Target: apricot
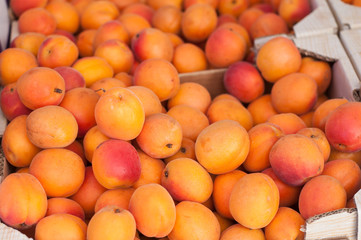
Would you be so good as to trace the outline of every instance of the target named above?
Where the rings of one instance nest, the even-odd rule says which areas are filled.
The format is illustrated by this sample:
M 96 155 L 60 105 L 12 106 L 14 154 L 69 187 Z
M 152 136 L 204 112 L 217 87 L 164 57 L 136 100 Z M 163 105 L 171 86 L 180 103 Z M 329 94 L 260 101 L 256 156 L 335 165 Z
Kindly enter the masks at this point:
M 158 97 L 161 102 L 170 99 L 176 95 L 180 87 L 180 82 L 177 70 L 176 69 L 173 64 L 166 60 L 157 58 L 143 60 L 136 68 L 133 75 L 133 85 L 138 86 L 143 86 L 148 88 L 152 90 Z
M 202 203 L 208 200 L 211 196 L 213 189 L 213 182 L 211 177 L 207 171 L 196 161 L 192 159 L 188 158 L 180 158 L 172 160 L 168 163 L 163 170 L 161 180 L 161 185 L 164 186 L 173 198 L 174 200 L 179 201 L 192 201 Z
M 313 78 L 305 74 L 301 73 L 290 73 L 275 82 L 271 90 L 271 95 L 272 103 L 277 112 L 282 113 L 294 113 L 300 115 L 306 113 L 312 109 L 316 103 L 318 94 L 317 91 L 317 84 Z
M 320 149 L 323 155 L 325 163 L 327 161 L 328 161 L 330 155 L 331 149 L 331 147 L 324 132 L 321 129 L 317 128 L 312 128 L 307 127 L 309 128 L 303 128 L 296 133 L 304 135 L 309 137 L 316 142 Z
M 262 46 L 259 50 L 257 54 L 256 61 L 256 65 L 266 81 L 274 83 L 279 79 L 291 73 L 297 72 L 300 69 L 302 60 L 301 55 L 295 44 L 289 39 L 285 37 L 279 36 L 270 40 Z
M 77 122 L 78 126 L 78 133 L 77 137 L 82 139 L 89 129 L 96 125 L 94 113 L 95 106 L 99 99 L 99 95 L 89 88 L 80 87 L 78 88 L 74 88 L 66 92 L 64 97 L 60 105 L 62 107 L 66 109 L 71 112 L 74 116 Z
M 115 39 L 111 39 L 99 44 L 97 48 L 95 48 L 94 55 L 95 56 L 103 58 L 110 64 L 113 69 L 114 74 L 116 74 L 120 72 L 130 72 L 131 69 L 134 61 L 134 56 L 130 48 L 127 44 L 120 41 L 120 40 Z
M 211 240 L 218 240 L 220 236 L 220 225 L 216 217 L 212 211 L 203 205 L 199 203 L 190 201 L 182 201 L 176 205 L 176 219 L 175 224 L 172 230 L 168 236 L 169 240 L 176 239 L 188 239 Z
M 349 159 L 354 161 L 355 162 L 361 167 L 361 151 L 351 152 L 345 152 L 339 151 L 335 149 L 331 146 L 331 150 L 330 155 L 328 161 L 332 161 L 338 159 Z
M 104 239 L 114 240 L 120 238 L 126 240 L 134 240 L 136 233 L 136 223 L 134 218 L 132 214 L 127 210 L 114 206 L 107 206 L 98 211 L 90 220 L 88 224 L 87 233 L 87 240 Z
M 82 29 L 96 29 L 106 22 L 113 20 L 115 20 L 119 15 L 119 10 L 115 4 L 111 1 L 107 1 L 101 0 L 103 1 L 91 1 L 87 4 L 84 7 L 80 15 L 80 25 Z
M 89 57 L 93 55 L 93 45 L 95 37 L 96 31 L 98 30 L 94 29 L 85 29 L 78 33 L 76 40 L 76 44 L 79 50 L 79 56 L 82 57 Z
M 85 87 L 85 80 L 81 73 L 75 69 L 69 66 L 61 66 L 59 67 L 55 67 L 54 70 L 58 72 L 63 78 L 65 83 L 65 91 L 78 87 Z
M 309 218 L 319 214 L 338 209 L 345 208 L 347 200 L 347 196 L 346 191 L 340 182 L 336 178 L 326 175 L 321 175 L 313 178 L 308 181 L 303 187 L 300 193 L 298 205 L 299 211 L 303 218 L 307 220 Z
M 300 186 L 310 179 L 322 173 L 324 166 L 324 160 L 323 155 L 316 142 L 315 142 L 310 138 L 300 134 L 288 134 L 278 140 L 273 146 L 269 155 L 269 161 L 276 175 L 285 183 L 294 186 Z
M 311 6 L 309 1 L 305 0 L 298 0 L 294 1 L 280 1 L 278 8 L 278 12 L 279 16 L 283 18 L 287 23 L 289 27 L 292 27 L 306 16 L 311 13 Z
M 185 10 L 182 17 L 181 22 L 181 30 L 182 34 L 187 41 L 195 43 L 199 43 L 205 41 L 215 29 L 217 25 L 217 14 L 216 9 L 209 5 L 205 3 L 198 3 L 192 5 Z
M 83 142 L 84 152 L 86 159 L 90 162 L 92 162 L 92 159 L 94 151 L 98 146 L 101 143 L 109 139 L 111 139 L 110 138 L 103 134 L 99 129 L 97 125 L 88 130 L 83 138 Z
M 145 119 L 145 115 L 143 105 L 137 96 L 129 89 L 121 87 L 115 87 L 110 89 L 101 96 L 95 106 L 95 120 L 100 131 L 109 137 L 124 140 L 129 140 L 134 139 L 141 133 Z
M 179 34 L 181 30 L 181 25 L 182 13 L 181 9 L 175 6 L 170 5 L 166 5 L 161 7 L 154 11 L 154 13 L 151 19 L 151 24 L 156 28 L 164 32 L 168 32 L 172 33 Z
M 280 127 L 284 134 L 294 134 L 298 132 L 300 130 L 307 127 L 305 122 L 302 119 L 302 118 L 294 113 L 280 113 L 269 117 L 267 121 L 267 122 L 272 123 Z
M 104 78 L 109 77 L 113 77 L 114 73 L 114 71 L 111 65 L 103 58 L 95 56 L 91 56 L 87 57 L 83 57 L 76 60 L 72 66 L 75 69 L 81 73 L 84 78 L 87 87 L 88 87 L 98 80 Z
M 344 98 L 334 98 L 332 99 L 328 99 L 326 100 L 322 103 L 314 110 L 314 114 L 312 120 L 312 126 L 315 127 L 319 128 L 324 131 L 325 129 L 325 125 L 330 113 L 334 110 L 339 106 L 350 101 Z
M 213 174 L 222 174 L 236 169 L 244 162 L 249 152 L 250 144 L 250 140 L 246 129 L 237 122 L 233 120 L 221 120 L 209 125 L 209 126 L 202 130 L 195 143 L 195 151 L 197 159 L 201 165 L 207 169 L 207 171 Z
M 48 11 L 43 7 L 35 7 L 37 8 L 32 8 L 25 11 L 19 16 L 18 21 L 18 27 L 19 33 L 34 32 L 41 33 L 45 35 L 49 35 L 53 33 L 56 29 L 56 25 L 57 25 L 55 17 Z
M 250 1 L 244 0 L 231 1 L 229 0 L 219 0 L 218 4 L 217 9 L 221 14 L 226 14 L 226 13 L 230 14 L 235 17 L 237 17 L 250 6 Z
M 168 110 L 167 114 L 174 118 L 181 126 L 182 130 L 183 137 L 185 137 L 195 141 L 199 134 L 205 127 L 209 126 L 209 122 L 208 118 L 204 113 L 197 109 L 193 107 L 186 105 L 176 105 Z
M 361 103 L 355 102 L 349 102 L 339 106 L 335 110 L 330 113 L 325 125 L 325 133 L 327 138 L 329 142 L 335 149 L 346 152 L 352 152 L 361 150 L 361 129 L 359 120 L 361 116 Z
M 68 31 L 68 32 L 73 34 L 77 32 L 80 26 L 80 17 L 74 5 L 73 5 L 69 2 L 65 1 L 57 0 L 56 1 L 52 1 L 48 3 L 45 7 L 45 9 L 49 11 L 54 17 L 56 21 L 56 25 L 57 29 Z
M 29 228 L 34 225 L 45 216 L 47 209 L 47 197 L 44 189 L 38 179 L 32 175 L 27 173 L 12 173 L 4 178 L 0 186 L 0 203 L 2 207 L 0 209 L 0 219 L 7 225 L 17 229 L 22 229 Z
M 37 60 L 35 56 L 28 50 L 20 48 L 8 48 L 3 50 L 0 54 L 0 81 L 2 85 L 5 85 L 16 82 L 24 73 L 33 68 L 38 66 Z
M 124 188 L 110 189 L 102 193 L 97 199 L 94 208 L 95 213 L 107 206 L 109 206 L 113 205 L 119 207 L 119 208 L 128 210 L 129 206 L 129 202 L 131 197 L 134 192 L 135 189 L 132 187 L 128 188 Z
M 263 94 L 263 95 L 249 103 L 247 107 L 247 109 L 250 113 L 254 122 L 254 125 L 258 125 L 257 124 L 266 122 L 271 116 L 278 114 L 278 113 L 273 107 L 270 94 Z
M 138 15 L 144 18 L 150 23 L 151 23 L 152 17 L 153 17 L 156 10 L 154 10 L 151 6 L 146 3 L 140 2 L 135 2 L 131 4 L 130 4 L 127 6 L 122 10 L 122 14 L 131 13 L 137 14 Z
M 85 240 L 86 238 L 87 226 L 85 222 L 78 217 L 73 215 L 64 213 L 64 214 L 59 213 L 47 216 L 40 220 L 36 226 L 35 231 L 35 238 L 41 240 L 52 239 L 56 240 L 65 239 L 74 239 Z
M 207 116 L 211 124 L 222 120 L 232 120 L 236 121 L 243 127 L 248 131 L 248 130 L 252 128 L 254 124 L 253 123 L 252 115 L 250 113 L 247 109 L 241 102 L 227 99 L 220 99 L 212 102 L 209 107 L 207 111 Z
M 13 0 L 9 1 L 9 6 L 11 10 L 15 15 L 17 17 L 18 17 L 25 11 L 31 8 L 39 7 L 43 7 L 47 4 L 48 0 L 38 0 L 30 1 L 16 0 Z
M 266 174 L 272 178 L 276 185 L 279 191 L 280 197 L 279 207 L 292 207 L 297 203 L 298 199 L 302 186 L 292 186 L 288 184 L 285 183 L 278 178 L 274 171 L 271 167 L 270 167 L 263 170 L 262 173 Z
M 235 63 L 244 59 L 248 50 L 247 43 L 243 36 L 236 32 L 230 29 L 226 28 L 219 27 L 212 32 L 206 41 L 205 50 L 205 54 L 208 61 L 212 67 L 217 68 L 226 68 Z
M 47 210 L 46 215 L 47 216 L 55 214 L 61 214 L 59 213 L 66 214 L 70 214 L 80 218 L 80 219 L 85 220 L 85 214 L 83 209 L 80 204 L 73 200 L 69 198 L 59 197 L 56 197 L 48 199 L 48 206 Z
M 12 120 L 6 127 L 4 132 L 2 138 L 1 146 L 5 157 L 8 162 L 13 166 L 18 167 L 25 167 L 29 166 L 33 158 L 41 149 L 36 146 L 31 142 L 27 136 L 26 123 L 27 115 L 20 115 Z
M 265 228 L 265 235 L 266 239 L 285 239 L 289 238 L 294 239 L 303 239 L 305 234 L 301 231 L 301 227 L 305 224 L 305 220 L 303 218 L 300 213 L 291 208 L 287 207 L 280 207 L 276 215 L 272 221 Z
M 254 7 L 250 7 L 250 8 L 245 9 L 238 17 L 237 19 L 238 23 L 246 29 L 249 34 L 250 34 L 250 31 L 251 27 L 258 17 L 266 13 L 260 9 Z
M 229 208 L 231 213 L 235 220 L 243 226 L 252 229 L 259 229 L 268 225 L 276 215 L 279 205 L 279 192 L 277 187 L 272 178 L 263 173 L 250 173 L 238 180 L 231 193 L 229 201 Z M 255 188 L 259 189 L 258 191 L 254 191 Z
M 44 149 L 35 155 L 29 167 L 29 173 L 35 176 L 41 183 L 48 197 L 68 197 L 78 191 L 84 180 L 85 172 L 85 167 L 81 158 L 75 153 L 69 150 L 60 148 L 55 148 L 53 149 Z
M 71 196 L 70 198 L 80 204 L 84 210 L 85 215 L 86 219 L 90 219 L 94 213 L 94 208 L 97 200 L 100 195 L 107 190 L 107 189 L 102 186 L 96 179 L 93 172 L 92 166 L 87 166 L 85 169 L 85 173 L 84 180 L 82 184 L 76 193 Z
M 158 238 L 165 237 L 170 233 L 174 226 L 176 219 L 176 208 L 173 200 L 170 194 L 164 187 L 159 184 L 153 183 L 149 183 L 141 186 L 136 189 L 130 199 L 129 204 L 129 210 L 134 217 L 137 224 L 137 230 L 144 235 L 148 237 L 154 237 Z M 159 221 L 155 221 L 155 219 L 162 219 Z M 145 198 L 148 201 L 144 201 Z M 152 216 L 151 218 L 148 216 Z
M 167 35 L 163 32 L 156 28 L 150 27 L 142 30 L 132 37 L 131 42 L 131 48 L 133 52 L 136 59 L 141 62 L 148 59 L 155 58 L 163 59 L 170 62 L 173 58 L 174 50 L 172 43 Z
M 165 168 L 165 163 L 164 161 L 160 159 L 156 159 L 149 156 L 139 149 L 137 149 L 141 165 L 141 171 L 139 179 L 133 184 L 133 187 L 136 188 L 146 184 L 153 183 L 161 184 L 162 173 L 164 168 Z
M 26 32 L 28 33 L 23 33 L 18 35 L 10 42 L 10 46 L 14 48 L 19 48 L 30 51 L 36 58 L 39 47 L 46 37 L 45 35 L 41 33 L 31 32 Z
M 221 240 L 241 239 L 247 239 L 262 240 L 266 239 L 265 236 L 264 232 L 260 229 L 250 229 L 243 226 L 239 224 L 233 224 L 222 232 L 220 239 Z
M 100 96 L 104 94 L 107 90 L 113 87 L 127 87 L 124 82 L 114 77 L 109 77 L 111 78 L 103 78 L 98 80 L 88 87 L 93 90 Z
M 58 106 L 45 106 L 34 110 L 29 114 L 26 121 L 26 125 L 27 135 L 30 141 L 36 146 L 40 148 L 50 148 L 65 147 L 69 145 L 76 139 L 78 132 L 78 126 L 75 117 L 69 111 L 62 107 Z
M 183 136 L 182 131 L 181 125 L 174 118 L 169 115 L 162 113 L 158 113 L 147 116 L 145 120 L 144 125 L 140 133 L 136 138 L 136 142 L 140 148 L 142 150 L 151 157 L 156 158 L 165 158 L 171 156 L 176 153 L 180 149 Z
M 270 167 L 269 154 L 275 142 L 277 142 L 280 138 L 284 136 L 284 134 L 280 127 L 271 123 L 262 123 L 257 125 L 256 125 L 249 130 L 248 133 L 250 140 L 250 148 L 249 153 L 246 159 L 242 165 L 246 171 L 251 172 L 258 172 Z
M 120 187 L 129 187 L 133 185 L 140 177 L 141 169 L 140 160 L 136 150 L 131 144 L 125 141 L 117 139 L 110 139 L 100 144 L 94 151 L 92 161 L 92 165 L 95 177 L 101 185 L 108 189 L 114 189 Z
M 175 47 L 172 62 L 176 68 L 179 73 L 183 73 L 200 71 L 205 70 L 208 68 L 208 64 L 207 59 L 205 53 L 201 48 L 194 44 L 190 43 L 182 43 Z
M 215 208 L 217 213 L 221 215 L 223 217 L 234 220 L 233 219 L 233 217 L 230 212 L 229 207 L 229 201 L 231 193 L 234 187 L 238 180 L 247 174 L 246 172 L 237 169 L 223 174 L 218 175 L 214 178 L 213 191 L 212 196 Z
M 152 114 L 162 112 L 162 104 L 159 99 L 157 95 L 150 89 L 146 87 L 142 86 L 129 86 L 128 89 L 135 93 L 140 100 L 144 108 L 145 116 L 146 117 Z
M 179 89 L 174 96 L 169 99 L 167 103 L 167 108 L 170 109 L 174 106 L 184 104 L 198 109 L 205 114 L 207 110 L 212 101 L 210 93 L 207 88 L 199 83 L 195 82 L 183 82 L 182 84 L 181 82 Z
M 152 26 L 148 20 L 138 14 L 134 13 L 128 13 L 124 12 L 116 19 L 123 24 L 129 35 L 130 39 L 130 40 L 138 33 L 143 30 L 147 28 L 151 28 Z
M 123 43 L 127 45 L 130 43 L 130 37 L 129 33 L 123 23 L 118 20 L 111 20 L 104 23 L 96 29 L 95 36 L 94 34 L 93 48 L 94 52 L 98 47 L 99 45 L 109 40 L 118 40 Z
M 317 90 L 319 95 L 325 93 L 325 92 L 328 88 L 331 82 L 332 76 L 332 70 L 330 64 L 324 61 L 320 61 L 315 59 L 311 57 L 303 57 L 302 60 L 301 66 L 299 70 L 300 73 L 304 73 L 307 74 L 313 78 L 316 82 L 318 87 Z
M 272 35 L 285 34 L 289 33 L 289 30 L 286 21 L 280 16 L 274 12 L 268 12 L 270 13 L 265 13 L 260 15 L 253 23 L 250 28 L 250 35 L 252 39 L 253 39 L 270 36 Z
M 361 172 L 360 168 L 356 162 L 350 159 L 337 159 L 326 163 L 323 170 L 322 175 L 328 175 L 333 177 L 340 181 L 343 187 L 345 188 L 348 200 L 352 198 L 355 194 L 361 187 Z

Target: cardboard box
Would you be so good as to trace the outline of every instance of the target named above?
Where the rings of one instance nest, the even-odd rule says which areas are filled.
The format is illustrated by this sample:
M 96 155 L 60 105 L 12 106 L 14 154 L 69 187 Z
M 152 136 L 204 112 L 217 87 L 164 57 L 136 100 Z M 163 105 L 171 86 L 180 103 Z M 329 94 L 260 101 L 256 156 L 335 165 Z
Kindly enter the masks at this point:
M 338 25 L 328 4 L 326 0 L 310 0 L 310 4 L 313 11 L 296 24 L 295 24 L 293 28 L 295 37 L 299 38 L 300 37 L 304 37 L 317 35 L 330 34 L 336 34 L 338 31 Z
M 6 0 L 0 0 L 0 52 L 7 48 L 8 46 L 10 31 L 10 17 L 8 13 L 8 6 Z
M 361 14 L 361 7 L 354 6 L 350 4 L 348 4 L 340 0 L 327 0 L 332 11 L 334 15 L 336 22 L 337 22 L 339 31 L 343 30 L 352 29 L 356 29 L 361 28 L 361 20 L 360 22 Z

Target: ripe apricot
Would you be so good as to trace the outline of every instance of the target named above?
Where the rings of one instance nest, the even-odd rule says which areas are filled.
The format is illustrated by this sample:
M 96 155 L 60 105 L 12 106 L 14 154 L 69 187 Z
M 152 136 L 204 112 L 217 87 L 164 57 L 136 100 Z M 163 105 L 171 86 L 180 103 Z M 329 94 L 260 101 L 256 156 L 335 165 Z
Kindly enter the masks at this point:
M 169 239 L 190 239 L 195 238 L 201 240 L 218 240 L 220 236 L 220 225 L 216 217 L 210 209 L 199 203 L 190 201 L 182 201 L 176 205 L 176 219 L 175 224 L 172 230 L 168 236 Z
M 275 82 L 282 77 L 288 74 L 296 72 L 300 69 L 302 60 L 301 55 L 295 44 L 290 39 L 280 36 L 274 38 L 270 40 L 261 47 L 257 53 L 256 64 L 261 73 L 265 80 L 271 82 Z
M 271 91 L 271 95 L 272 103 L 275 109 L 280 113 L 294 113 L 298 115 L 304 114 L 311 110 L 314 106 L 317 100 L 317 85 L 314 79 L 306 74 L 298 73 L 291 73 L 281 78 L 275 82 L 273 86 Z
M 205 53 L 201 48 L 194 44 L 190 43 L 183 43 L 175 47 L 172 62 L 176 68 L 179 73 L 183 73 L 200 71 L 205 70 L 208 68 L 208 64 L 207 59 Z
M 180 87 L 180 82 L 177 70 L 169 61 L 162 59 L 157 58 L 153 58 L 141 62 L 137 67 L 133 75 L 133 85 L 147 87 L 153 91 L 158 97 L 161 102 L 170 99 L 176 95 Z
M 48 11 L 43 7 L 35 7 L 37 8 L 32 8 L 27 10 L 21 14 L 18 19 L 18 27 L 19 33 L 31 32 L 35 32 L 44 34 L 45 35 L 49 35 L 53 33 L 56 29 L 56 25 L 57 25 L 55 17 Z
M 249 130 L 248 133 L 250 140 L 250 148 L 249 153 L 245 161 L 242 165 L 246 171 L 251 172 L 258 172 L 270 167 L 269 156 L 270 151 L 274 144 L 279 139 L 284 136 L 284 134 L 280 127 L 271 123 L 262 123 L 257 125 L 256 125 Z
M 82 139 L 89 129 L 96 125 L 94 113 L 95 106 L 99 99 L 99 95 L 92 90 L 88 88 L 78 87 L 80 88 L 75 88 L 70 90 L 66 92 L 64 97 L 60 105 L 62 107 L 66 109 L 71 112 L 74 116 L 77 122 L 78 126 L 78 133 L 77 137 Z
M 330 155 L 331 149 L 331 147 L 324 132 L 321 129 L 317 128 L 311 128 L 307 127 L 309 128 L 303 128 L 296 133 L 304 135 L 309 137 L 316 142 L 320 149 L 323 155 L 325 163 L 327 161 L 328 161 Z
M 70 214 L 64 213 L 52 214 L 54 215 L 47 216 L 40 220 L 36 226 L 35 231 L 35 238 L 41 240 L 52 239 L 56 240 L 67 239 L 86 239 L 86 235 L 87 227 L 86 223 L 78 217 Z
M 98 146 L 101 143 L 109 139 L 111 139 L 110 138 L 103 134 L 99 129 L 97 125 L 95 126 L 94 126 L 88 130 L 83 138 L 83 142 L 84 152 L 86 159 L 90 162 L 92 162 L 92 159 L 94 151 Z
M 253 127 L 253 121 L 252 116 L 249 111 L 245 108 L 241 102 L 227 99 L 219 99 L 221 100 L 214 101 L 211 103 L 207 111 L 207 118 L 208 116 L 210 124 L 223 120 L 232 120 L 236 121 L 244 127 L 247 131 Z
M 107 90 L 113 87 L 126 87 L 125 83 L 122 81 L 114 77 L 109 77 L 111 78 L 103 78 L 98 80 L 89 86 L 89 88 L 93 90 L 100 96 L 104 94 Z
M 252 229 L 259 229 L 268 225 L 276 215 L 279 205 L 279 192 L 277 187 L 271 177 L 263 173 L 250 173 L 239 179 L 232 190 L 229 201 L 229 208 L 231 213 L 235 220 L 243 226 Z M 259 191 L 253 191 L 256 187 Z
M 182 17 L 181 24 L 181 31 L 185 39 L 190 42 L 197 43 L 205 41 L 215 29 L 217 24 L 217 14 L 215 8 L 205 3 L 198 3 L 192 5 L 185 10 Z
M 33 68 L 38 67 L 37 59 L 30 51 L 20 48 L 7 48 L 0 53 L 0 80 L 2 85 L 6 85 L 17 81 L 24 73 Z
M 96 31 L 98 30 L 94 29 L 85 29 L 78 33 L 76 40 L 76 44 L 79 50 L 79 56 L 82 57 L 89 57 L 93 55 L 93 45 L 95 37 Z
M 119 22 L 123 24 L 129 35 L 130 40 L 138 33 L 143 30 L 147 28 L 151 28 L 152 26 L 147 19 L 146 19 L 138 14 L 133 13 L 129 13 L 123 12 L 117 19 Z
M 304 238 L 305 233 L 300 230 L 305 221 L 302 216 L 298 212 L 291 208 L 287 207 L 280 207 L 276 215 L 272 221 L 265 228 L 265 235 L 266 239 L 285 239 L 289 238 L 294 239 L 300 239 Z
M 221 14 L 230 14 L 235 17 L 237 18 L 240 14 L 248 8 L 250 4 L 250 1 L 244 0 L 231 1 L 229 0 L 219 0 L 218 4 L 217 9 Z
M 56 1 L 52 1 L 48 3 L 45 7 L 45 9 L 49 11 L 54 17 L 56 21 L 56 25 L 57 29 L 65 30 L 73 34 L 77 32 L 80 26 L 80 17 L 74 5 L 73 5 L 69 2 L 65 1 L 57 0 Z
M 207 171 L 196 161 L 192 159 L 188 158 L 178 158 L 171 161 L 167 164 L 163 170 L 161 180 L 161 185 L 164 186 L 173 198 L 174 200 L 179 201 L 192 201 L 202 203 L 209 199 L 212 193 L 213 189 L 213 182 L 211 177 Z
M 80 218 L 80 219 L 85 220 L 85 214 L 83 209 L 80 204 L 73 200 L 69 198 L 61 197 L 55 197 L 48 199 L 48 206 L 47 210 L 46 215 L 47 216 L 55 214 L 64 213 L 70 214 Z
M 247 107 L 248 111 L 251 113 L 254 124 L 255 125 L 266 122 L 270 117 L 277 114 L 278 113 L 274 108 L 272 104 L 271 95 L 269 94 L 265 94 L 249 103 Z
M 20 115 L 12 120 L 6 127 L 4 132 L 2 138 L 1 146 L 5 157 L 8 162 L 13 166 L 18 167 L 25 167 L 29 166 L 33 158 L 41 149 L 37 147 L 31 142 L 27 136 L 26 123 L 27 115 Z
M 346 191 L 340 182 L 336 178 L 326 175 L 321 175 L 313 178 L 308 181 L 303 187 L 300 193 L 298 205 L 299 211 L 303 218 L 307 220 L 309 218 L 319 214 L 338 209 L 346 207 L 347 197 Z
M 176 153 L 180 149 L 181 145 L 182 138 L 183 138 L 181 125 L 174 118 L 169 115 L 162 113 L 157 113 L 147 116 L 145 120 L 143 127 L 140 133 L 136 138 L 136 141 L 138 145 L 145 153 L 151 157 L 156 158 L 165 158 L 171 156 Z
M 98 211 L 90 220 L 88 225 L 87 232 L 87 240 L 94 240 L 102 238 L 111 240 L 119 239 L 119 237 L 125 240 L 134 240 L 136 233 L 136 223 L 134 218 L 132 214 L 127 210 L 114 206 L 107 206 Z
M 145 115 L 143 106 L 138 97 L 129 89 L 120 87 L 114 87 L 105 92 L 99 99 L 95 107 L 95 119 L 99 130 L 107 136 L 111 138 L 126 140 L 130 140 L 136 138 L 142 130 L 145 119 Z
M 322 175 L 328 175 L 336 178 L 342 184 L 346 191 L 347 197 L 348 200 L 352 198 L 357 191 L 361 188 L 361 172 L 360 168 L 357 163 L 350 159 L 337 159 L 326 163 L 323 170 Z
M 94 208 L 95 213 L 107 206 L 109 206 L 113 205 L 119 207 L 119 208 L 128 210 L 129 204 L 130 199 L 135 189 L 132 187 L 128 188 L 122 188 L 110 189 L 102 193 L 97 199 Z
M 223 217 L 230 219 L 234 219 L 230 212 L 229 207 L 229 202 L 230 196 L 234 186 L 238 180 L 247 174 L 246 172 L 237 169 L 223 174 L 218 175 L 214 178 L 213 191 L 212 196 L 215 208 L 217 213 L 218 213 Z
M 132 195 L 129 202 L 129 210 L 134 217 L 137 224 L 137 230 L 144 235 L 148 237 L 154 237 L 159 238 L 167 236 L 173 228 L 176 220 L 176 211 L 175 204 L 170 194 L 164 187 L 159 184 L 153 183 L 149 183 L 141 186 L 136 189 Z M 159 221 L 155 221 L 155 219 L 162 219 Z M 145 198 L 148 201 L 144 201 Z
M 96 29 L 95 35 L 94 38 L 93 47 L 94 51 L 98 46 L 106 41 L 113 39 L 114 40 L 118 40 L 126 44 L 127 46 L 130 42 L 130 36 L 124 24 L 117 20 L 112 20 L 106 22 Z
M 35 155 L 29 167 L 29 173 L 35 176 L 41 183 L 48 197 L 68 197 L 77 192 L 84 180 L 85 172 L 85 167 L 81 158 L 75 153 L 69 150 L 60 148 L 54 148 L 52 149 L 44 149 Z
M 82 10 L 82 12 L 80 15 L 80 25 L 82 29 L 96 29 L 106 22 L 113 20 L 115 20 L 119 15 L 119 11 L 116 5 L 111 1 L 107 1 L 101 0 L 103 1 L 91 1 L 87 4 L 86 4 Z
M 143 107 L 144 107 L 145 117 L 155 113 L 159 113 L 162 112 L 162 105 L 157 95 L 150 89 L 146 87 L 142 86 L 129 86 L 128 89 L 135 93 L 142 103 Z
M 253 23 L 250 28 L 250 35 L 252 39 L 254 39 L 273 35 L 282 34 L 287 34 L 289 31 L 286 21 L 284 19 L 274 12 L 268 12 L 270 13 L 265 13 L 260 15 Z
M 284 134 L 292 134 L 296 133 L 300 130 L 307 127 L 304 121 L 297 115 L 293 113 L 280 113 L 269 117 L 267 121 L 267 122 L 272 123 L 280 127 L 282 130 Z
M 98 198 L 101 194 L 107 190 L 107 189 L 100 184 L 96 179 L 93 172 L 92 166 L 87 166 L 85 169 L 85 173 L 84 180 L 82 184 L 76 193 L 71 196 L 70 198 L 80 204 L 84 210 L 86 219 L 90 219 L 93 216 L 94 212 L 95 205 Z
M 10 46 L 14 47 L 15 48 L 19 48 L 27 50 L 31 52 L 35 56 L 37 56 L 37 54 L 40 44 L 44 41 L 46 37 L 45 35 L 41 33 L 31 32 L 26 32 L 28 33 L 23 33 L 18 35 L 11 41 Z
M 264 232 L 260 229 L 250 229 L 245 227 L 240 224 L 233 224 L 233 225 L 224 230 L 221 235 L 220 240 L 242 239 L 247 239 L 262 240 L 266 239 L 265 236 Z
M 76 120 L 72 114 L 67 110 L 59 106 L 46 106 L 37 109 L 31 112 L 28 116 L 26 122 L 27 135 L 30 141 L 36 146 L 42 148 L 65 147 L 69 145 L 75 140 L 78 133 L 78 126 Z
M 197 109 L 193 107 L 186 105 L 176 105 L 168 110 L 167 114 L 174 118 L 174 119 L 178 121 L 181 126 L 182 130 L 183 137 L 185 137 L 195 141 L 199 134 L 203 129 L 209 125 L 209 121 L 207 117 L 204 113 Z
M 207 110 L 212 101 L 211 96 L 207 88 L 200 84 L 201 83 L 193 82 L 183 82 L 182 84 L 181 82 L 179 89 L 175 95 L 168 100 L 167 104 L 167 108 L 170 109 L 175 106 L 178 105 L 184 104 L 198 109 L 205 114 Z
M 249 136 L 245 128 L 243 127 L 237 122 L 233 120 L 220 120 L 210 125 L 201 131 L 195 143 L 195 151 L 197 159 L 201 165 L 207 169 L 207 171 L 213 174 L 222 174 L 236 169 L 244 162 L 249 152 L 250 144 Z
M 24 228 L 28 228 L 34 225 L 45 216 L 47 209 L 47 199 L 45 191 L 38 179 L 29 173 L 11 173 L 2 180 L 0 187 L 0 202 L 1 206 L 0 213 L 0 219 L 9 226 L 19 229 Z
M 151 20 L 151 25 L 158 29 L 159 29 L 164 32 L 179 34 L 181 30 L 181 25 L 182 13 L 181 9 L 175 6 L 170 5 L 166 5 L 157 9 L 154 13 Z

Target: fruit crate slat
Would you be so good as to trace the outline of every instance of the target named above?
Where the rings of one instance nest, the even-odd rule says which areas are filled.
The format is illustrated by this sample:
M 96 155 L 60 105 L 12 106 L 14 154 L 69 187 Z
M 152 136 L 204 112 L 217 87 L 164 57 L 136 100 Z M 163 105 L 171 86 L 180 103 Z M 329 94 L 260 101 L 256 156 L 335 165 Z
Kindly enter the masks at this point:
M 327 0 L 329 4 L 330 8 L 334 15 L 336 22 L 337 22 L 339 31 L 347 29 L 354 29 L 361 28 L 361 20 L 360 22 L 361 14 L 361 8 L 350 4 L 345 3 L 340 0 Z
M 325 0 L 311 0 L 310 3 L 313 11 L 299 22 L 293 26 L 294 34 L 297 37 L 303 37 L 324 34 L 336 34 L 338 30 L 338 26 L 336 21 L 329 6 Z

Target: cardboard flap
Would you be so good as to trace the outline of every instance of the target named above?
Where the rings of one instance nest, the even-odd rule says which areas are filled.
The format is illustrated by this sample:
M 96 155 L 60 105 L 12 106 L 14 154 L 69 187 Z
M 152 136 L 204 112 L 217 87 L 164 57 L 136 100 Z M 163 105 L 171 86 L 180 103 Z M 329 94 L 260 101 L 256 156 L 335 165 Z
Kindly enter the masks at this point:
M 331 10 L 333 13 L 339 28 L 339 30 L 352 29 L 361 28 L 361 8 L 350 4 L 348 4 L 340 0 L 328 0 L 329 5 Z

